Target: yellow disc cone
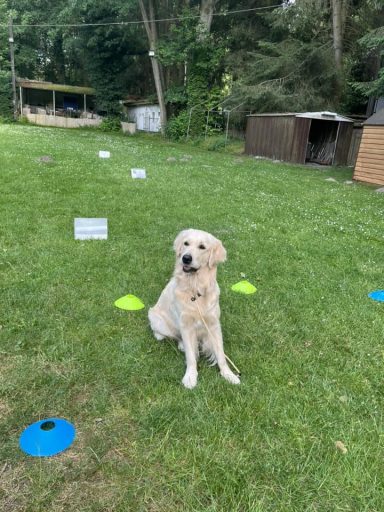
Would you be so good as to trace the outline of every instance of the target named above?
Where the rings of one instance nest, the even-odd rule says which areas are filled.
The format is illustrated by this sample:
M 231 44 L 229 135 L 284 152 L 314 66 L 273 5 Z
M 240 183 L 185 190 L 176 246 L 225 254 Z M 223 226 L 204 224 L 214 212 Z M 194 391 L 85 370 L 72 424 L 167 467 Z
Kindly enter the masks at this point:
M 114 302 L 114 305 L 119 308 L 125 310 L 139 310 L 144 308 L 145 306 L 143 302 L 137 297 L 131 294 L 122 297 L 118 299 Z
M 233 285 L 232 285 L 231 289 L 236 292 L 246 294 L 252 294 L 256 292 L 256 287 L 254 286 L 246 280 L 243 280 L 239 282 Z

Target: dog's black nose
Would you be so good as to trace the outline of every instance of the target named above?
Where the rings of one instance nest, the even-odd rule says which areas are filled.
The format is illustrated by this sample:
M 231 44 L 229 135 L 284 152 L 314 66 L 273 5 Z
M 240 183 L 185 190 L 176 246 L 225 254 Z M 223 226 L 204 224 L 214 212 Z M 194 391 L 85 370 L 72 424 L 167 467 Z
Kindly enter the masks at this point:
M 192 261 L 192 256 L 189 254 L 184 254 L 182 258 L 182 262 L 187 265 L 189 265 Z

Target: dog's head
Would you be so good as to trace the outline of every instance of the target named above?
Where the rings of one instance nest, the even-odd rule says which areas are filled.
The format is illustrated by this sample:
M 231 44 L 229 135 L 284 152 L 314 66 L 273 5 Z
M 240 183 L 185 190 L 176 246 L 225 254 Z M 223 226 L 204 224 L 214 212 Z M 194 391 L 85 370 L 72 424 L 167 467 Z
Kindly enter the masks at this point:
M 179 233 L 174 242 L 174 249 L 176 253 L 176 264 L 181 266 L 182 270 L 186 273 L 190 273 L 195 272 L 204 267 L 214 268 L 217 264 L 226 261 L 226 251 L 221 242 L 212 235 L 204 231 L 192 229 L 187 229 Z

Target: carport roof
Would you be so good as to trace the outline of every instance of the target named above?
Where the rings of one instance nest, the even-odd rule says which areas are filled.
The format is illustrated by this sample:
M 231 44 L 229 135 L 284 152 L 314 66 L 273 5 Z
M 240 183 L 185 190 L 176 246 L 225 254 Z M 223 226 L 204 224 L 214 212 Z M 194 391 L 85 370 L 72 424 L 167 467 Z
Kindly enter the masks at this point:
M 57 84 L 50 82 L 33 80 L 23 79 L 17 79 L 17 85 L 24 88 L 53 91 L 66 93 L 73 94 L 78 94 L 95 95 L 95 91 L 93 88 L 89 87 L 74 86 L 61 84 Z

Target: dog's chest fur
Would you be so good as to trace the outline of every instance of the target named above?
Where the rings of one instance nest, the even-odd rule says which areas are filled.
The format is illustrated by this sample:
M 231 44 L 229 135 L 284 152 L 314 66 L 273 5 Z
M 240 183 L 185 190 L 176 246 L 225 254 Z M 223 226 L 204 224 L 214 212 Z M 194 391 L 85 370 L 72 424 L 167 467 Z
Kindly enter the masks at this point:
M 174 277 L 175 281 L 175 294 L 177 298 L 188 309 L 192 308 L 197 310 L 195 302 L 198 301 L 200 306 L 205 310 L 211 306 L 213 302 L 218 302 L 219 296 L 219 288 L 216 281 L 216 270 L 207 271 L 206 269 L 202 269 L 196 274 L 189 275 L 177 272 Z

